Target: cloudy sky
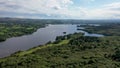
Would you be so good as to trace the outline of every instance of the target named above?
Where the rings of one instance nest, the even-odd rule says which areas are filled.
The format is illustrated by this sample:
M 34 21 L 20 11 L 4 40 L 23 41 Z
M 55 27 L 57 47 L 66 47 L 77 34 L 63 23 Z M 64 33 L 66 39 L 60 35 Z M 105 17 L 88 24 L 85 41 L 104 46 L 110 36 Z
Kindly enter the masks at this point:
M 70 19 L 120 19 L 120 0 L 0 0 L 0 17 L 11 17 L 28 18 L 46 18 L 44 19 L 50 18 L 55 19 L 53 18 L 60 19 L 67 19 L 65 18 Z

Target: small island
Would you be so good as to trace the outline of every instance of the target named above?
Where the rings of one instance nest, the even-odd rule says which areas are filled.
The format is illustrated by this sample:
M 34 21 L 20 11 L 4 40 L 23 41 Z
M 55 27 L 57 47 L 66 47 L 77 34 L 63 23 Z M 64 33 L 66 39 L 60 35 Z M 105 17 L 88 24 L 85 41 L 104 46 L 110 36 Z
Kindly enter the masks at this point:
M 68 32 L 63 32 L 63 34 L 66 34 Z

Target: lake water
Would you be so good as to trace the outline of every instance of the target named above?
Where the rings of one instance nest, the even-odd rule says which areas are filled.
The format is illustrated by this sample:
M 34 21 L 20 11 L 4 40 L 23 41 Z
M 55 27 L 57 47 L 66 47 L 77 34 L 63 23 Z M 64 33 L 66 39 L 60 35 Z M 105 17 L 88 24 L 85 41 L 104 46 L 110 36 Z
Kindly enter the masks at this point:
M 62 33 L 65 32 L 68 34 L 72 34 L 76 32 L 80 32 L 85 33 L 85 36 L 92 36 L 101 37 L 104 35 L 96 34 L 90 34 L 87 32 L 81 30 L 77 30 L 77 26 L 76 28 L 77 25 L 69 25 L 71 24 L 67 25 L 64 24 L 60 25 L 48 25 L 47 27 L 38 29 L 37 31 L 32 34 L 28 35 L 25 35 L 23 36 L 10 38 L 5 41 L 0 43 L 0 58 L 7 56 L 8 56 L 13 53 L 20 50 L 26 50 L 33 47 L 40 45 L 42 45 L 50 41 L 55 41 L 56 36 L 60 36 L 65 34 Z M 80 27 L 78 27 L 82 29 L 84 28 Z

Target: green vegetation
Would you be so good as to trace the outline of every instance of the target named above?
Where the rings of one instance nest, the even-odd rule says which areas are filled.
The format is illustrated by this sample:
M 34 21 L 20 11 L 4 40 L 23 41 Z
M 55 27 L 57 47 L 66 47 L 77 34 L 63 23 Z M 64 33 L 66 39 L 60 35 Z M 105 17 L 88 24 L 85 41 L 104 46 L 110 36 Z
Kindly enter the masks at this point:
M 111 23 L 107 24 L 101 24 L 101 26 L 93 26 L 87 25 L 82 27 L 86 27 L 86 29 L 83 29 L 88 32 L 93 33 L 103 34 L 107 36 L 120 36 L 120 24 L 118 23 L 114 23 L 110 24 Z
M 78 33 L 62 36 L 57 37 L 55 42 L 50 42 L 46 44 L 41 46 L 35 47 L 26 51 L 20 51 L 15 53 L 8 57 L 2 58 L 0 60 L 0 68 L 120 68 L 120 33 L 119 28 L 120 30 L 120 24 L 104 24 L 106 25 L 96 26 L 90 26 L 88 25 L 84 27 L 87 28 L 83 30 L 85 30 L 92 33 L 99 33 L 107 35 L 108 36 L 102 37 L 95 37 L 83 36 L 83 34 L 82 33 Z M 31 33 L 41 26 L 43 26 L 43 24 L 37 23 L 15 23 L 15 22 L 10 24 L 8 23 L 1 23 L 0 26 L 0 37 L 1 41 L 9 37 L 10 37 L 27 34 Z
M 27 34 L 30 34 L 36 31 L 38 28 L 46 26 L 42 23 L 14 23 L 8 22 L 10 23 L 0 23 L 0 41 L 5 41 L 7 38 L 19 36 Z
M 10 56 L 11 57 L 5 57 L 7 58 L 0 59 L 0 68 L 119 68 L 120 66 L 120 48 L 119 50 L 120 44 L 120 37 L 118 36 L 112 36 L 97 38 L 99 37 L 84 37 L 83 34 L 79 33 L 74 33 L 76 34 L 65 35 L 67 36 L 61 36 L 56 39 L 57 42 L 50 43 L 43 46 L 36 47 L 31 49 L 27 51 L 21 51 Z

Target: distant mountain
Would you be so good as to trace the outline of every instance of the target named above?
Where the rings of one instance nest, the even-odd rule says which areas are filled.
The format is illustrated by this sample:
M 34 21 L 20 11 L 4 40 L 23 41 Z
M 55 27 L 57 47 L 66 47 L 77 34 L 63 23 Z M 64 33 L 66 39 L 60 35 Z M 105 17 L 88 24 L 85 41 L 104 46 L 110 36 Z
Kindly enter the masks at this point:
M 4 17 L 0 17 L 0 21 L 1 23 L 4 22 L 41 22 L 42 21 L 50 23 L 74 23 L 72 24 L 79 23 L 120 23 L 120 19 L 116 19 L 108 20 L 110 19 L 102 20 L 89 20 L 75 19 L 37 19 L 23 18 L 16 18 Z

